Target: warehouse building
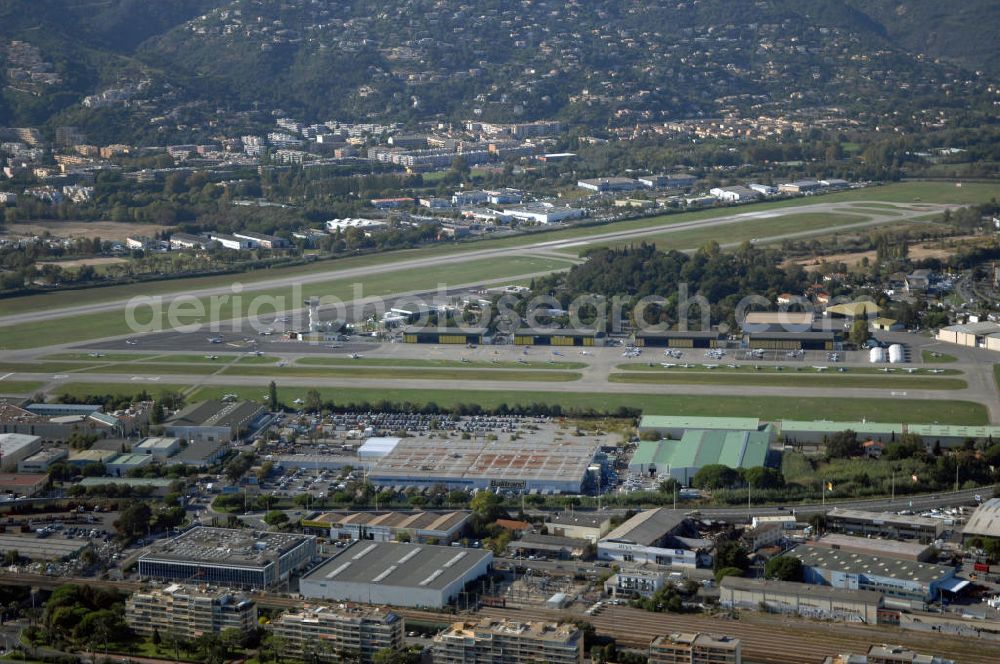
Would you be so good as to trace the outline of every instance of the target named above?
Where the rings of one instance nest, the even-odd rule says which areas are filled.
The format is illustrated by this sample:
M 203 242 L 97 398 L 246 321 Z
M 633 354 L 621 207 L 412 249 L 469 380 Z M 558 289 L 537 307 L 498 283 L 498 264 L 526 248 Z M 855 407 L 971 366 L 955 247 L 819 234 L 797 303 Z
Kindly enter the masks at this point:
M 291 574 L 309 564 L 316 555 L 316 537 L 287 533 L 265 532 L 197 526 L 172 539 L 157 543 L 138 559 L 140 577 L 216 584 L 242 588 L 263 589 L 272 587 L 289 579 Z
M 68 450 L 64 448 L 54 448 L 49 448 L 43 449 L 18 462 L 17 469 L 18 473 L 46 473 L 53 464 L 60 462 L 68 457 Z
M 155 633 L 193 640 L 204 634 L 218 633 L 231 629 L 244 636 L 257 628 L 258 611 L 255 603 L 247 597 L 224 590 L 211 591 L 174 583 L 165 588 L 133 593 L 126 601 L 125 620 L 136 633 L 149 636 Z
M 933 545 L 889 539 L 881 539 L 866 537 L 857 537 L 835 533 L 828 533 L 810 543 L 815 546 L 840 551 L 890 557 L 902 560 L 908 560 L 918 562 L 928 562 L 936 558 L 937 550 Z
M 544 661 L 548 664 L 582 664 L 584 652 L 584 639 L 582 631 L 572 623 L 517 622 L 487 618 L 483 618 L 478 622 L 458 622 L 434 637 L 432 651 L 434 664 L 531 664 Z
M 40 436 L 17 433 L 1 433 L 0 438 L 0 467 L 14 469 L 22 461 L 42 450 L 42 440 Z
M 369 475 L 369 481 L 378 486 L 399 487 L 428 487 L 440 484 L 452 489 L 478 489 L 548 493 L 580 493 L 598 450 L 598 441 L 591 439 L 555 439 L 533 432 L 520 432 L 516 435 L 500 433 L 497 440 L 475 437 L 469 439 L 416 437 L 403 438 L 388 455 L 377 460 Z
M 745 334 L 755 334 L 769 332 L 783 332 L 806 333 L 812 331 L 815 318 L 815 314 L 811 312 L 771 311 L 756 311 L 746 313 L 741 328 Z
M 113 477 L 127 477 L 132 471 L 147 465 L 151 465 L 154 461 L 154 457 L 146 454 L 132 454 L 120 454 L 109 460 L 105 464 L 107 474 Z
M 648 652 L 648 664 L 742 664 L 741 641 L 735 637 L 696 633 L 674 633 L 669 635 L 658 636 L 651 642 Z
M 668 438 L 680 439 L 687 430 L 727 431 L 755 431 L 763 428 L 761 421 L 757 418 L 668 416 L 642 415 L 638 428 L 640 433 L 654 432 Z
M 978 538 L 1000 538 L 1000 498 L 991 498 L 979 505 L 962 530 L 963 543 Z
M 835 331 L 826 331 L 782 332 L 765 331 L 747 334 L 744 341 L 744 348 L 767 350 L 808 350 L 837 351 L 842 349 L 842 333 Z
M 700 331 L 692 330 L 678 331 L 680 330 L 659 331 L 641 330 L 634 334 L 634 344 L 639 347 L 688 348 L 715 348 L 725 341 L 717 330 Z
M 936 336 L 936 340 L 972 348 L 980 348 L 995 351 L 1000 351 L 1000 323 L 984 322 L 962 324 L 944 327 L 939 330 Z
M 390 512 L 325 513 L 316 515 L 302 521 L 303 527 L 320 530 L 332 540 L 369 540 L 383 542 L 399 541 L 401 537 L 413 543 L 428 543 L 449 544 L 459 538 L 472 513 L 467 511 L 419 511 L 415 512 L 389 511 Z
M 462 345 L 486 343 L 488 328 L 450 328 L 407 326 L 403 332 L 403 339 L 405 343 Z
M 762 431 L 723 431 L 687 430 L 679 440 L 641 441 L 629 464 L 629 473 L 675 480 L 687 487 L 694 476 L 703 466 L 719 464 L 735 469 L 761 467 L 767 464 L 771 433 L 767 427 Z
M 181 449 L 180 440 L 177 438 L 153 437 L 148 437 L 137 444 L 133 449 L 133 453 L 139 454 L 150 455 L 161 460 L 166 459 L 174 455 Z
M 609 515 L 602 513 L 578 512 L 561 512 L 550 516 L 546 519 L 545 524 L 549 534 L 556 536 L 586 540 L 596 544 L 598 540 L 608 534 L 611 529 L 611 520 Z
M 108 450 L 90 449 L 73 451 L 69 456 L 66 463 L 71 466 L 80 469 L 93 464 L 104 464 L 117 456 L 118 453 Z
M 211 400 L 192 404 L 173 415 L 164 424 L 164 431 L 166 436 L 179 438 L 191 442 L 220 442 L 227 443 L 239 439 L 263 425 L 267 418 L 267 410 L 258 403 L 247 401 L 227 402 Z
M 863 537 L 876 537 L 900 540 L 914 540 L 924 544 L 929 544 L 941 538 L 948 527 L 943 520 L 911 515 L 901 515 L 840 508 L 833 508 L 826 514 L 826 531 L 836 533 L 841 533 Z
M 935 442 L 939 442 L 941 446 L 947 448 L 962 445 L 969 439 L 979 442 L 984 442 L 990 445 L 995 441 L 1000 443 L 1000 427 L 988 425 L 979 426 L 946 425 L 936 424 L 910 424 L 906 426 L 906 432 L 920 436 L 927 448 L 932 449 Z
M 904 427 L 902 423 L 883 423 L 863 421 L 831 421 L 827 420 L 807 421 L 783 420 L 780 424 L 780 432 L 787 444 L 822 444 L 832 435 L 849 430 L 855 432 L 860 440 L 872 440 L 887 443 L 897 440 L 904 432 Z
M 48 484 L 49 478 L 47 474 L 16 473 L 0 473 L 0 493 L 5 493 L 30 497 L 34 496 L 44 491 Z
M 514 557 L 528 558 L 533 555 L 560 560 L 584 557 L 593 544 L 590 540 L 553 535 L 544 535 L 526 531 L 519 538 L 508 543 L 507 550 Z
M 93 435 L 100 438 L 125 437 L 137 432 L 147 423 L 151 403 L 134 403 L 127 409 L 111 414 L 101 412 L 99 406 L 86 406 L 74 412 L 67 412 L 66 404 L 30 404 L 24 408 L 8 403 L 0 403 L 0 434 L 11 433 L 38 436 L 47 441 L 62 442 L 75 435 Z M 58 406 L 58 408 L 46 408 L 49 406 Z
M 958 590 L 962 581 L 955 580 L 955 569 L 951 567 L 903 560 L 886 556 L 878 556 L 847 552 L 803 544 L 784 554 L 798 558 L 802 561 L 804 582 L 854 590 L 869 590 L 879 592 L 885 596 L 901 600 L 921 602 L 933 601 L 940 597 L 942 590 Z
M 224 457 L 228 449 L 226 443 L 221 441 L 197 440 L 190 443 L 169 459 L 169 464 L 178 464 L 203 468 L 214 464 Z
M 883 605 L 881 593 L 876 591 L 838 588 L 811 584 L 727 576 L 720 583 L 720 605 L 724 607 L 759 611 L 762 607 L 771 612 L 795 614 L 812 619 L 831 620 L 876 624 L 879 610 Z
M 598 543 L 598 559 L 632 563 L 648 563 L 667 566 L 698 567 L 700 549 L 711 544 L 685 536 L 695 535 L 688 520 L 681 511 L 664 508 L 642 511 L 612 531 Z
M 493 556 L 489 551 L 422 544 L 359 541 L 347 546 L 303 577 L 299 583 L 301 596 L 311 599 L 345 601 L 413 607 L 444 608 L 464 590 L 466 584 L 486 575 L 489 571 Z
M 514 334 L 513 343 L 517 345 L 536 346 L 573 346 L 582 347 L 603 346 L 605 342 L 604 332 L 596 330 L 580 329 L 534 328 L 520 328 Z
M 400 650 L 404 645 L 404 620 L 393 612 L 378 608 L 365 608 L 342 604 L 337 606 L 304 607 L 301 611 L 283 613 L 269 624 L 270 631 L 283 640 L 283 653 L 304 661 L 333 662 L 344 662 L 348 655 L 360 657 L 360 662 L 372 662 L 376 652 L 383 649 Z

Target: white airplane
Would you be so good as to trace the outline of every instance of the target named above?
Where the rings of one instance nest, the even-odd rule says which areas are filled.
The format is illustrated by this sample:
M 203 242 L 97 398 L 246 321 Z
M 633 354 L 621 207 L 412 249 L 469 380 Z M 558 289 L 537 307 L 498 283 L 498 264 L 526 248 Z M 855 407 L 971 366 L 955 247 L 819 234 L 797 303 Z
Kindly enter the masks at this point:
M 715 369 L 719 366 L 716 364 L 703 364 L 702 366 L 707 369 Z
M 884 373 L 888 373 L 892 372 L 892 369 L 888 367 L 884 367 L 880 370 Z
M 286 362 L 284 361 L 279 361 L 277 364 L 278 367 L 282 367 L 286 366 Z
M 580 354 L 584 356 L 590 355 L 592 354 L 588 351 L 585 350 L 580 352 Z
M 222 338 L 220 337 L 211 337 L 207 339 L 209 343 L 213 344 L 217 344 L 222 343 Z
M 838 367 L 838 372 L 842 372 L 840 373 L 846 372 L 846 368 L 844 367 Z
M 673 363 L 661 363 L 661 367 L 669 369 L 677 366 L 677 364 Z
M 301 398 L 297 398 L 293 400 L 293 403 L 299 405 L 304 404 L 304 402 Z
M 460 361 L 464 363 L 468 363 L 470 360 L 467 358 L 463 357 L 459 359 L 461 360 Z
M 251 353 L 255 356 L 259 357 L 263 355 L 262 351 L 256 350 Z
M 350 357 L 352 358 L 350 359 L 361 359 L 362 357 L 362 355 L 358 353 L 352 353 Z
M 124 342 L 128 345 L 137 345 L 137 341 L 133 339 L 128 339 Z
M 238 395 L 237 395 L 233 393 L 227 393 L 222 396 L 222 400 L 225 401 L 230 401 L 238 399 Z
M 518 358 L 518 362 L 523 364 L 527 364 L 527 361 L 523 358 Z
M 215 355 L 205 355 L 205 359 L 213 360 L 217 360 L 219 356 Z
M 686 369 L 692 368 L 693 365 L 692 365 L 688 363 L 685 363 L 682 365 L 681 366 Z
M 907 368 L 906 371 L 911 374 L 916 372 L 920 370 L 916 368 Z
M 731 369 L 738 369 L 738 365 L 734 363 L 729 363 L 731 364 L 727 364 L 727 367 Z
M 563 353 L 562 353 L 558 351 L 553 351 L 553 355 L 558 356 L 563 356 Z
M 774 367 L 776 371 L 781 371 L 785 368 L 784 367 L 780 365 L 777 365 Z
M 811 367 L 819 372 L 825 371 L 830 367 L 826 366 L 818 366 L 814 365 Z
M 928 369 L 929 373 L 935 374 L 939 374 L 944 372 L 944 370 L 942 369 Z
M 96 352 L 93 352 L 89 353 L 90 358 L 91 357 L 99 358 L 105 356 L 105 354 Z
M 333 349 L 341 348 L 342 346 L 342 344 L 330 344 L 325 347 Z

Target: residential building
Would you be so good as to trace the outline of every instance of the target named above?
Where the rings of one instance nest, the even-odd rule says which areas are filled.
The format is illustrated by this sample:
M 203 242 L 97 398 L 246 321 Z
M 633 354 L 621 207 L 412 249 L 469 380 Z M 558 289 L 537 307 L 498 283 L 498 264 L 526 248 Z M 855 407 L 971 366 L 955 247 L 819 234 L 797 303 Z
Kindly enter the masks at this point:
M 649 646 L 648 657 L 648 664 L 742 664 L 741 641 L 733 637 L 695 633 L 675 633 L 656 637 Z
M 531 664 L 544 661 L 548 664 L 582 664 L 584 651 L 583 634 L 577 626 L 569 623 L 518 622 L 485 618 L 477 622 L 457 622 L 434 638 L 432 649 L 434 664 Z
M 880 645 L 872 645 L 866 655 L 848 654 L 843 654 L 826 658 L 822 664 L 957 664 L 952 660 L 932 655 L 919 654 L 904 646 Z
M 205 634 L 219 633 L 231 629 L 243 635 L 256 629 L 258 614 L 256 605 L 251 599 L 227 590 L 209 591 L 179 584 L 172 584 L 164 588 L 135 592 L 127 599 L 125 609 L 125 620 L 135 632 L 148 636 L 157 633 L 163 638 L 169 636 L 190 639 L 195 639 Z
M 640 567 L 626 568 L 620 570 L 607 579 L 604 584 L 604 592 L 613 597 L 630 597 L 637 596 L 648 597 L 654 594 L 665 585 L 667 576 L 664 571 Z
M 285 612 L 271 622 L 268 629 L 282 640 L 287 653 L 293 657 L 307 661 L 342 662 L 349 656 L 358 656 L 362 662 L 371 662 L 375 653 L 383 649 L 399 650 L 404 646 L 404 620 L 393 612 L 378 608 L 364 608 L 343 604 L 335 606 L 324 606 L 306 607 L 296 612 Z

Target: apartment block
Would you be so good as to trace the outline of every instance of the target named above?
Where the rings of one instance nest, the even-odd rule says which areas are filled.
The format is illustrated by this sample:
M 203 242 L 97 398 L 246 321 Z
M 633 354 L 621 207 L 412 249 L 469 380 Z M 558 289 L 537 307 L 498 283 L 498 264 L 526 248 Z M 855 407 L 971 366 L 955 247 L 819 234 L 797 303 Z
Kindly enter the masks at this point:
M 252 600 L 228 590 L 209 591 L 179 584 L 173 584 L 165 588 L 133 593 L 126 602 L 125 618 L 130 627 L 140 634 L 151 635 L 156 631 L 163 635 L 171 634 L 181 637 L 192 639 L 207 633 L 218 633 L 232 628 L 243 634 L 257 628 L 257 607 Z
M 403 647 L 404 622 L 397 614 L 381 609 L 358 608 L 346 603 L 335 606 L 325 606 L 307 607 L 300 612 L 285 612 L 269 625 L 273 633 L 284 640 L 285 650 L 288 655 L 308 661 L 339 662 L 344 661 L 349 657 L 360 657 L 360 661 L 371 662 L 375 653 L 382 649 L 399 649 Z
M 648 664 L 742 664 L 741 641 L 732 637 L 694 633 L 677 633 L 656 637 L 649 647 Z
M 525 664 L 539 662 L 551 664 L 583 664 L 583 634 L 575 625 L 537 622 L 521 622 L 497 620 L 486 618 L 478 622 L 459 622 L 435 637 L 432 649 L 435 664 Z

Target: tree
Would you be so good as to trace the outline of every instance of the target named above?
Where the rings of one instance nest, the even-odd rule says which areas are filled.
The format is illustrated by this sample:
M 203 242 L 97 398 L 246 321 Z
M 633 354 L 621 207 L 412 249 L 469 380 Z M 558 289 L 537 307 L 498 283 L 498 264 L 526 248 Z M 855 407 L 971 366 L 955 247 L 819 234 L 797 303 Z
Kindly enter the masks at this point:
M 717 583 L 721 583 L 723 578 L 729 576 L 741 576 L 744 574 L 744 570 L 736 567 L 724 567 L 717 570 L 714 575 Z
M 784 487 L 785 483 L 784 478 L 780 471 L 772 468 L 762 467 L 753 467 L 751 468 L 741 469 L 740 473 L 747 484 L 755 489 L 780 489 Z
M 481 516 L 488 521 L 494 521 L 501 516 L 503 512 L 502 505 L 502 499 L 498 496 L 488 491 L 479 491 L 471 500 L 469 505 L 471 510 Z
M 870 339 L 871 335 L 867 319 L 862 318 L 854 321 L 849 332 L 849 340 L 857 346 L 861 347 Z
M 132 502 L 121 511 L 119 518 L 114 525 L 121 535 L 127 538 L 138 537 L 148 532 L 152 515 L 152 511 L 149 505 L 144 502 Z
M 730 567 L 745 571 L 749 568 L 750 563 L 747 551 L 744 546 L 737 541 L 731 540 L 717 544 L 714 565 L 714 570 L 719 570 Z
M 308 390 L 305 401 L 305 409 L 309 412 L 320 413 L 323 408 L 323 402 L 321 394 L 316 388 Z
M 729 467 L 722 464 L 709 464 L 699 469 L 692 479 L 692 485 L 698 488 L 707 489 L 719 489 L 731 487 L 739 481 L 739 475 L 737 471 Z
M 272 411 L 278 410 L 279 406 L 277 388 L 275 380 L 269 383 L 269 405 Z
M 158 649 L 162 642 L 162 638 L 159 632 L 158 628 L 154 627 L 154 631 L 152 635 L 151 640 L 152 644 Z
M 844 431 L 835 433 L 828 438 L 826 445 L 826 456 L 829 458 L 847 458 L 860 456 L 863 451 L 862 446 L 858 440 L 855 432 L 851 430 Z
M 264 522 L 271 526 L 278 527 L 285 525 L 289 522 L 289 517 L 284 511 L 278 510 L 272 510 L 267 513 L 264 518 Z
M 801 560 L 793 556 L 779 556 L 769 560 L 765 566 L 765 578 L 770 579 L 777 579 L 783 581 L 801 582 L 803 578 L 803 566 Z

